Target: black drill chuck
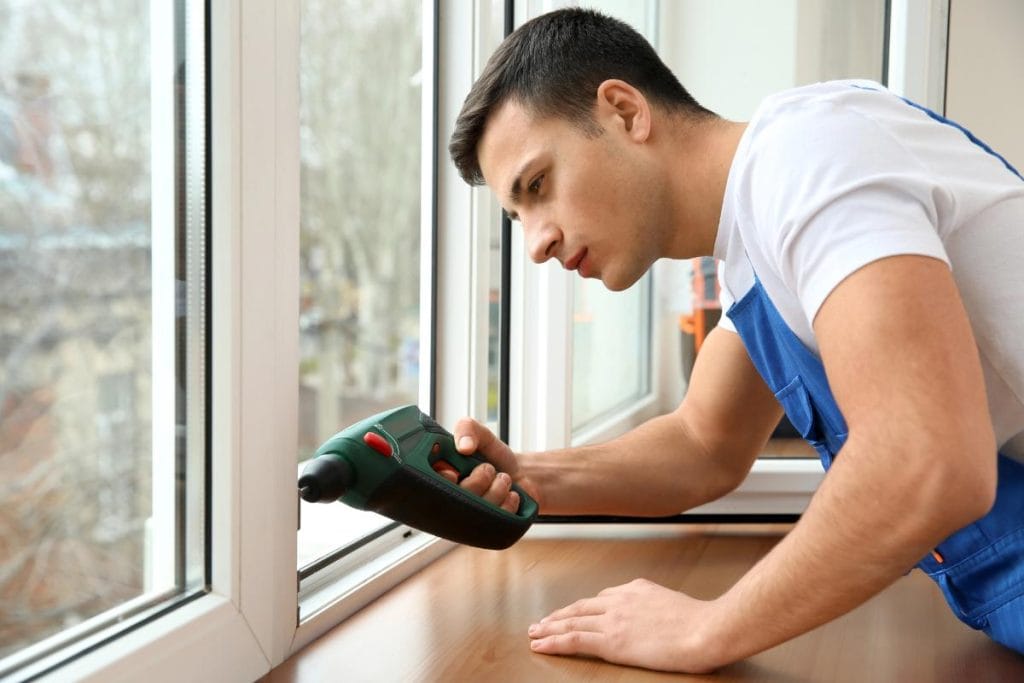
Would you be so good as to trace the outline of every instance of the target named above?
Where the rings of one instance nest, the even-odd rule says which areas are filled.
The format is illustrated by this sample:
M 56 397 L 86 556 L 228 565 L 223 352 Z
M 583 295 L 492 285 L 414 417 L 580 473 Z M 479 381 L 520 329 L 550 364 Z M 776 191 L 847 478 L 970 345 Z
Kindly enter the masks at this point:
M 354 472 L 348 461 L 341 457 L 318 457 L 307 465 L 298 481 L 298 486 L 301 498 L 306 501 L 313 503 L 318 502 L 331 503 L 337 501 L 352 485 L 354 481 Z

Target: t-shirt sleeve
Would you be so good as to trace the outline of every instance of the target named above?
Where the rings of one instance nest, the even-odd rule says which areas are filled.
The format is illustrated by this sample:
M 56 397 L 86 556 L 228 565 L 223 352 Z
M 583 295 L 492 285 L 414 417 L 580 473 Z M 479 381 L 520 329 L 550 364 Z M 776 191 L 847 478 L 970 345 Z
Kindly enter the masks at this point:
M 923 164 L 899 140 L 867 115 L 829 103 L 818 103 L 768 123 L 752 150 L 747 180 L 759 249 L 788 289 L 795 294 L 810 325 L 829 293 L 849 275 L 869 263 L 890 256 L 910 254 L 934 257 L 950 264 L 938 231 L 936 203 L 943 193 Z
M 720 261 L 717 264 L 718 280 L 721 284 L 719 295 L 719 300 L 721 307 L 722 314 L 717 325 L 736 334 L 736 329 L 734 324 L 730 318 L 725 314 L 735 301 L 735 297 L 726 284 L 724 273 L 724 262 Z

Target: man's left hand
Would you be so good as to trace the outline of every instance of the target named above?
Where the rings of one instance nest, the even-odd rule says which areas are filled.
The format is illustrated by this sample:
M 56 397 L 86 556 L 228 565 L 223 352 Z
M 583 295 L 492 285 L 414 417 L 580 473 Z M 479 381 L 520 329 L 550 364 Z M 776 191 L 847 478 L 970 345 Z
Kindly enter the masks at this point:
M 724 663 L 715 660 L 705 636 L 714 606 L 713 602 L 698 600 L 643 579 L 637 579 L 627 584 L 605 589 L 594 597 L 581 600 L 554 612 L 529 628 L 532 651 L 545 654 L 594 656 L 610 662 L 659 670 L 693 673 L 708 673 Z

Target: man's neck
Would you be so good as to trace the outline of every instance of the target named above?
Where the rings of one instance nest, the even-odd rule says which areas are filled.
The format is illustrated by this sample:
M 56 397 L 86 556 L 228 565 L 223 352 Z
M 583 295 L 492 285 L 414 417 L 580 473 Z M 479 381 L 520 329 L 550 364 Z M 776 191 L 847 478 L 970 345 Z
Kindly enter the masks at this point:
M 671 148 L 668 159 L 671 195 L 674 199 L 672 206 L 676 237 L 667 256 L 671 258 L 687 258 L 712 255 L 718 230 L 729 171 L 746 124 L 717 118 L 680 124 L 671 140 Z

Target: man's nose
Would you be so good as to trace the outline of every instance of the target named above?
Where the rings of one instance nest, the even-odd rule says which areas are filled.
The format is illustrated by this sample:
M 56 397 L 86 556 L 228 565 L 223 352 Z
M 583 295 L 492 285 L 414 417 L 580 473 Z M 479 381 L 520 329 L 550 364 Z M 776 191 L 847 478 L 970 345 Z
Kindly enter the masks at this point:
M 538 264 L 543 263 L 557 254 L 558 247 L 562 239 L 562 235 L 556 226 L 549 222 L 538 222 L 538 227 L 532 230 L 527 227 L 528 249 L 531 259 Z

